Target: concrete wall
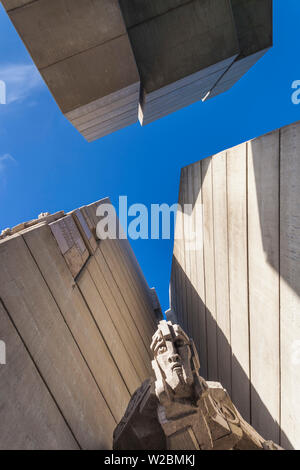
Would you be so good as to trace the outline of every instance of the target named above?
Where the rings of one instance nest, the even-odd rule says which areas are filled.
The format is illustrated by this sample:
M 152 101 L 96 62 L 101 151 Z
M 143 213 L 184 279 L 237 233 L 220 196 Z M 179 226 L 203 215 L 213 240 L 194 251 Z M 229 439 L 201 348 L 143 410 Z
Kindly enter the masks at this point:
M 171 306 L 179 321 L 195 340 L 200 354 L 202 376 L 212 380 L 220 380 L 228 390 L 244 417 L 267 439 L 271 439 L 287 448 L 300 448 L 300 358 L 300 189 L 299 179 L 300 169 L 300 123 L 296 123 L 198 162 L 182 169 L 179 196 L 179 204 L 191 204 L 178 212 L 170 288 Z
M 123 415 L 131 396 L 144 380 L 152 374 L 149 345 L 156 327 L 158 304 L 153 302 L 153 295 L 141 273 L 136 259 L 127 240 L 97 240 L 95 229 L 97 221 L 96 209 L 104 200 L 63 216 L 61 213 L 17 226 L 0 240 L 0 338 L 6 345 L 6 365 L 0 365 L 0 449 L 110 449 L 112 445 L 112 432 Z

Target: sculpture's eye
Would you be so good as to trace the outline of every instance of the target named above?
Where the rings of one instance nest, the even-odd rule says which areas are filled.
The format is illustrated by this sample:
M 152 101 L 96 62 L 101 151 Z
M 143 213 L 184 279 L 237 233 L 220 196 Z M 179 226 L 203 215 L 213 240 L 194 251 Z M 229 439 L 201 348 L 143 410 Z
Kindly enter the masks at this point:
M 162 353 L 166 352 L 167 349 L 166 346 L 162 345 L 158 348 L 157 352 L 158 354 L 162 354 Z

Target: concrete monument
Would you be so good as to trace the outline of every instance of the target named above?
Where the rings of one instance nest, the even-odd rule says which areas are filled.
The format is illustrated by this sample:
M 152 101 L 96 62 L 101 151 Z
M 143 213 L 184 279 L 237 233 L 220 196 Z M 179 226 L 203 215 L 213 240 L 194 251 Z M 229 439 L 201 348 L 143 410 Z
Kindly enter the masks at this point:
M 88 141 L 95 140 L 140 120 L 141 125 L 147 124 L 195 102 L 213 97 L 231 88 L 265 53 L 273 44 L 272 19 L 272 0 L 97 0 L 1 0 L 4 7 L 63 114 Z
M 185 333 L 180 326 L 164 320 L 159 323 L 158 328 L 152 340 L 151 349 L 153 356 L 152 367 L 155 374 L 155 379 L 150 379 L 143 384 L 132 397 L 124 417 L 114 432 L 114 449 L 123 450 L 132 450 L 136 449 L 155 450 L 280 450 L 279 446 L 262 438 L 242 417 L 232 402 L 227 392 L 220 383 L 206 382 L 199 374 L 200 365 L 198 355 L 193 342 Z

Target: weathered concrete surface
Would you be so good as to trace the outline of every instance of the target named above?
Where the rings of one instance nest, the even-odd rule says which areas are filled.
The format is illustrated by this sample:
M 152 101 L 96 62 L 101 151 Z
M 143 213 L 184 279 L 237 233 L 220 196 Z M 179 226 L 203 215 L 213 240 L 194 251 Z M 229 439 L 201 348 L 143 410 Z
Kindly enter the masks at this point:
M 112 99 L 115 99 L 114 94 L 118 95 L 120 89 L 126 88 L 139 82 L 139 77 L 135 65 L 134 59 L 127 36 L 123 35 L 110 41 L 88 50 L 67 58 L 63 61 L 54 64 L 42 70 L 42 74 L 47 84 L 52 91 L 58 104 L 63 112 L 66 113 L 105 97 L 113 95 Z
M 109 203 L 108 198 L 66 214 L 62 212 L 51 215 L 46 213 L 39 219 L 22 223 L 12 229 L 8 229 L 0 240 L 0 339 L 7 345 L 7 364 L 0 367 L 0 449 L 67 449 L 80 447 L 84 449 L 109 449 L 112 444 L 112 432 L 117 422 L 121 419 L 131 395 L 151 373 L 150 353 L 145 344 L 154 332 L 156 327 L 158 302 L 153 303 L 150 289 L 140 272 L 137 261 L 124 242 L 116 239 L 101 241 L 96 237 L 96 227 L 99 220 L 96 213 L 100 204 Z
M 154 2 L 154 6 L 145 8 L 145 16 L 140 15 L 140 23 L 136 22 L 138 17 L 132 5 L 126 10 L 128 3 L 123 5 L 123 10 L 128 11 L 126 15 L 128 32 L 136 60 L 142 82 L 143 98 L 140 111 L 140 122 L 144 124 L 165 115 L 176 106 L 176 102 L 184 96 L 186 100 L 181 103 L 181 107 L 203 97 L 214 85 L 240 52 L 231 7 L 230 0 L 195 0 L 191 2 L 166 2 L 163 7 L 161 2 Z M 210 82 L 205 84 L 195 82 L 199 78 L 194 75 L 200 72 L 202 80 L 210 75 Z M 158 94 L 162 99 L 157 101 L 154 112 L 148 105 L 148 100 L 158 98 Z M 172 90 L 174 103 L 167 103 L 163 101 L 164 95 L 168 95 Z M 213 67 L 219 72 L 213 75 L 209 67 Z M 194 89 L 190 90 L 187 86 L 194 81 Z
M 120 9 L 117 1 L 105 0 L 98 2 L 91 0 L 50 0 L 38 0 L 27 4 L 24 8 L 18 8 L 10 12 L 10 17 L 35 61 L 36 66 L 41 69 L 79 53 L 109 41 L 113 38 L 126 34 L 126 29 Z
M 145 0 L 119 0 L 120 5 L 124 16 L 124 19 L 128 28 L 149 20 L 156 17 L 166 13 L 173 9 L 183 5 L 191 2 L 191 0 L 151 0 L 153 1 Z
M 272 0 L 231 0 L 232 8 L 238 36 L 240 50 L 240 54 L 232 65 L 211 91 L 206 99 L 216 96 L 231 88 L 273 45 L 273 4 Z
M 300 317 L 300 268 L 299 257 L 300 236 L 299 175 L 300 123 L 296 123 L 226 150 L 218 155 L 204 159 L 182 170 L 178 203 L 192 203 L 193 211 L 178 211 L 176 223 L 176 234 L 180 225 L 187 228 L 182 238 L 175 239 L 171 284 L 171 307 L 181 325 L 185 325 L 191 336 L 200 325 L 201 334 L 196 340 L 202 366 L 207 364 L 208 373 L 201 372 L 210 381 L 216 373 L 218 381 L 222 378 L 240 412 L 265 438 L 270 439 L 286 448 L 300 449 L 299 395 L 300 391 L 299 359 Z M 196 228 L 184 223 L 196 214 L 198 204 L 201 210 Z M 193 230 L 200 245 L 195 251 L 190 250 L 190 235 Z M 192 272 L 200 267 L 201 271 L 195 282 Z M 194 298 L 198 299 L 198 308 L 193 307 L 195 303 L 188 300 Z M 187 197 L 188 193 L 198 188 L 191 199 Z M 199 168 L 203 177 L 199 185 Z
M 21 7 L 28 4 L 32 2 L 32 0 L 0 0 L 7 11 L 13 10 L 13 9 Z
M 77 117 L 86 116 L 86 106 L 93 105 L 94 110 L 102 110 L 102 106 L 106 106 L 107 100 L 115 105 L 114 121 L 111 125 L 115 124 L 116 116 L 121 115 L 117 126 L 122 127 L 126 124 L 122 118 L 122 102 L 118 108 L 117 103 L 123 91 L 131 94 L 132 112 L 136 116 L 130 122 L 137 122 L 139 94 L 139 76 L 131 48 L 122 14 L 117 0 L 104 0 L 97 2 L 90 0 L 38 0 L 33 2 L 23 2 L 7 1 L 3 3 L 8 13 L 60 108 L 67 117 L 69 112 L 76 111 Z M 107 126 L 103 128 L 101 120 L 98 124 L 98 133 L 107 133 Z M 77 123 L 71 119 L 72 124 L 77 128 Z M 108 115 L 106 121 L 111 120 Z
M 272 45 L 272 0 L 104 0 L 96 2 L 92 0 L 4 0 L 3 4 L 41 73 L 62 112 L 89 142 L 136 122 L 138 118 L 143 125 L 169 114 L 196 101 L 211 98 L 230 88 Z M 140 76 L 142 87 L 140 94 Z
M 7 357 L 6 365 L 0 365 L 0 450 L 22 450 L 80 449 L 68 426 L 65 422 L 60 410 L 55 403 L 40 374 L 9 317 L 1 301 L 0 302 L 0 337 L 6 343 Z
M 238 43 L 229 0 L 195 0 L 179 8 L 170 10 L 167 14 L 158 16 L 129 29 L 129 35 L 145 92 L 150 93 L 215 64 L 239 53 Z

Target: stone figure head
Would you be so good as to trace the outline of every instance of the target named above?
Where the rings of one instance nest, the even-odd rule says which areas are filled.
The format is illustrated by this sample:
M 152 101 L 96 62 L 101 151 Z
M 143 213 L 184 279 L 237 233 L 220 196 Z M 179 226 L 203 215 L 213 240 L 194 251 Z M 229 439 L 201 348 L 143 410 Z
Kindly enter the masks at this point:
M 159 323 L 158 328 L 152 339 L 151 350 L 154 357 L 152 364 L 156 377 L 156 393 L 160 401 L 190 398 L 194 393 L 195 380 L 198 384 L 198 373 L 200 366 L 198 356 L 193 342 L 185 333 L 180 326 L 164 320 Z

